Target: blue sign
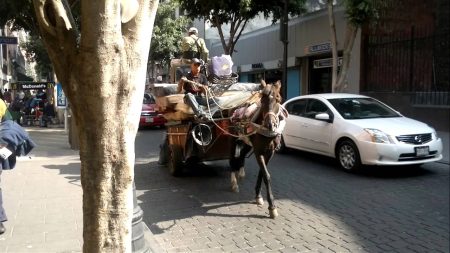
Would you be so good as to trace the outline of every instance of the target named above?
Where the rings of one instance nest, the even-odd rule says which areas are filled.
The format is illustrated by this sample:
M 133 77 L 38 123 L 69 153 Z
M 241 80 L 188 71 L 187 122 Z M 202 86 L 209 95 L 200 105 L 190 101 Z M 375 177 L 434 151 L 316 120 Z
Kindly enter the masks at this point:
M 66 107 L 67 103 L 66 97 L 62 88 L 62 87 L 61 83 L 57 83 L 57 87 L 56 85 L 57 91 L 57 107 Z
M 18 38 L 16 37 L 8 37 L 0 36 L 0 44 L 18 44 Z

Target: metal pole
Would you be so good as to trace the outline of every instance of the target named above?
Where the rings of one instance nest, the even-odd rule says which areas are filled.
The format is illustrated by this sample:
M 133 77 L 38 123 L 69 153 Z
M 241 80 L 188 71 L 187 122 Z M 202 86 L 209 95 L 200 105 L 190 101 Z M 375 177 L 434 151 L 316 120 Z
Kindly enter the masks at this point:
M 287 97 L 287 56 L 288 52 L 287 45 L 289 43 L 285 42 L 284 43 L 283 63 L 283 69 L 282 86 L 282 97 L 285 98 Z
M 415 26 L 411 26 L 410 43 L 410 66 L 409 73 L 410 71 L 409 84 L 409 90 L 410 92 L 414 90 L 414 45 L 414 31 Z
M 288 45 L 288 0 L 284 0 L 284 4 L 282 22 L 282 33 L 281 35 L 284 48 L 283 55 L 283 67 L 282 86 L 281 90 L 282 92 L 282 97 L 285 98 L 287 97 L 287 65 Z

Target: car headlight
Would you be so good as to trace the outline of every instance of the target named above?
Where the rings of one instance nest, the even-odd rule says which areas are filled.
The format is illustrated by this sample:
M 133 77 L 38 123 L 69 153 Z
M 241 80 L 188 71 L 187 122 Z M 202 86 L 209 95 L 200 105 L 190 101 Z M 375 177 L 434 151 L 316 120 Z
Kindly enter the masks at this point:
M 372 142 L 379 143 L 384 143 L 388 144 L 390 143 L 394 143 L 394 142 L 390 137 L 389 135 L 377 129 L 365 128 L 364 130 L 370 135 L 371 139 Z
M 439 139 L 439 138 L 436 131 L 433 127 L 429 126 L 430 127 L 432 131 L 431 130 L 432 139 L 435 140 Z

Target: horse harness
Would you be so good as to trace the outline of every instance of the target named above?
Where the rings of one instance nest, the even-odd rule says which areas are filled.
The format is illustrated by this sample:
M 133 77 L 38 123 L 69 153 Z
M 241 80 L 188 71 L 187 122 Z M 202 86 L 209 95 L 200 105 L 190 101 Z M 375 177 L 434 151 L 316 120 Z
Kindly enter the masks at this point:
M 283 132 L 286 122 L 286 118 L 288 117 L 288 113 L 286 109 L 279 103 L 277 103 L 275 112 L 271 111 L 266 113 L 263 115 L 262 124 L 256 123 L 257 118 L 258 118 L 261 111 L 261 106 L 259 105 L 256 110 L 252 113 L 250 121 L 237 117 L 231 117 L 235 120 L 235 125 L 236 137 L 251 146 L 250 137 L 255 134 L 259 134 L 269 138 L 273 138 L 279 135 Z M 275 120 L 275 129 L 271 130 L 263 125 L 267 117 L 273 117 Z M 244 110 L 249 107 L 248 105 Z

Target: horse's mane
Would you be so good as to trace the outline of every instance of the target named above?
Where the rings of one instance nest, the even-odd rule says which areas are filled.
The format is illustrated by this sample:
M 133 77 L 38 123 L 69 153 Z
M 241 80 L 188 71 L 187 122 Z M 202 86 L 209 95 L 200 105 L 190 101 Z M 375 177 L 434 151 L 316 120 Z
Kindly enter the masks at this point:
M 245 102 L 250 105 L 254 103 L 259 103 L 261 99 L 262 95 L 260 92 L 256 92 Z

